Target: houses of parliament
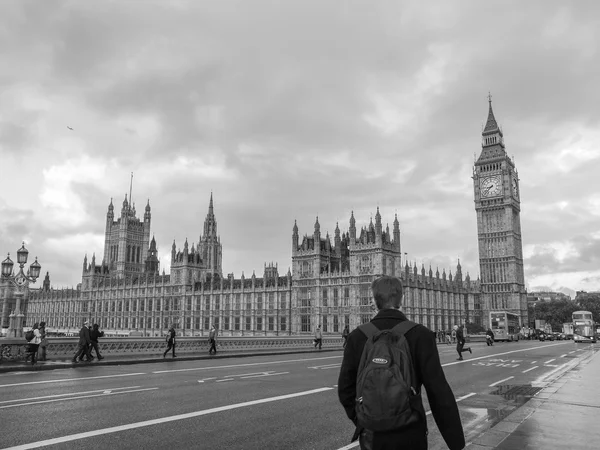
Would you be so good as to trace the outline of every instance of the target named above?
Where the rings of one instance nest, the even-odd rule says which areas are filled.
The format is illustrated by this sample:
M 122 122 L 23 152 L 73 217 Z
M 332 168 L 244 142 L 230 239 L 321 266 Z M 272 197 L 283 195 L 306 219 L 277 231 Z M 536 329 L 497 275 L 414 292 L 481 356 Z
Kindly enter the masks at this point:
M 74 289 L 52 289 L 48 273 L 41 289 L 29 291 L 27 302 L 27 326 L 44 319 L 50 329 L 64 332 L 77 330 L 86 318 L 113 335 L 161 335 L 172 323 L 183 336 L 204 335 L 213 324 L 225 336 L 279 335 L 313 333 L 318 325 L 326 333 L 340 333 L 346 324 L 352 329 L 374 316 L 370 283 L 380 275 L 393 275 L 402 279 L 404 287 L 402 309 L 408 318 L 435 330 L 448 330 L 455 324 L 474 323 L 487 327 L 489 310 L 504 310 L 518 313 L 526 325 L 527 313 L 520 221 L 520 195 L 518 174 L 514 163 L 505 150 L 503 133 L 494 116 L 490 98 L 488 116 L 482 135 L 482 147 L 472 173 L 479 248 L 479 278 L 473 281 L 457 262 L 454 272 L 410 265 L 402 260 L 401 236 L 398 217 L 394 217 L 392 229 L 384 227 L 379 207 L 369 223 L 359 227 L 352 211 L 345 231 L 336 224 L 333 237 L 322 234 L 318 217 L 311 231 L 302 235 L 294 222 L 291 239 L 291 270 L 280 274 L 277 265 L 265 264 L 263 274 L 236 278 L 231 274 L 223 274 L 222 245 L 218 233 L 212 192 L 201 236 L 197 242 L 172 243 L 170 273 L 160 270 L 156 240 L 151 235 L 151 209 L 149 201 L 140 217 L 126 195 L 117 217 L 112 199 L 107 209 L 103 259 L 84 257 L 80 284 Z

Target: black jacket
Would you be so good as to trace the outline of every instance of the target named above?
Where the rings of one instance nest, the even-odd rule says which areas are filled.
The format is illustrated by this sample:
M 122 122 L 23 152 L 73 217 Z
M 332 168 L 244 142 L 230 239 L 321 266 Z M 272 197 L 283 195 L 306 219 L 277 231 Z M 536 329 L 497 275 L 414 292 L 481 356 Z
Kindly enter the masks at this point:
M 445 377 L 440 361 L 434 333 L 422 325 L 417 325 L 406 334 L 417 378 L 417 384 L 420 393 L 421 386 L 425 387 L 431 410 L 437 425 L 446 443 L 451 450 L 465 448 L 465 439 L 458 409 L 454 395 Z M 338 395 L 348 417 L 356 424 L 355 400 L 356 394 L 356 377 L 363 349 L 366 342 L 366 336 L 358 329 L 354 329 L 348 337 L 338 381 Z M 407 319 L 403 313 L 394 309 L 380 310 L 371 322 L 380 330 L 392 328 L 399 323 Z M 412 438 L 426 433 L 426 417 L 422 423 L 412 428 L 385 433 L 385 441 L 397 442 Z M 375 433 L 375 441 L 382 441 L 383 436 L 376 437 L 381 433 Z
M 102 337 L 104 336 L 104 332 L 99 330 L 98 328 L 93 328 L 90 332 L 90 340 L 93 342 L 98 342 L 98 338 Z

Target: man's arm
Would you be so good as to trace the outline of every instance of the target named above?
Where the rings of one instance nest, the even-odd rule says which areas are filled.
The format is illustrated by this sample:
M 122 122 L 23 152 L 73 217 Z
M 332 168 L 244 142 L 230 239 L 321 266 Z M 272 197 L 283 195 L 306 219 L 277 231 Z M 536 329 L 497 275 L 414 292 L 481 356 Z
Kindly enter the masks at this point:
M 444 439 L 450 450 L 457 450 L 465 448 L 465 440 L 461 421 L 455 397 L 445 377 L 439 356 L 433 333 L 425 329 L 421 330 L 417 329 L 413 330 L 419 334 L 416 344 L 416 352 L 417 368 L 421 380 L 426 390 L 431 410 L 436 423 Z
M 359 331 L 355 330 L 348 336 L 338 380 L 338 395 L 340 402 L 344 408 L 349 419 L 356 424 L 355 400 L 356 398 L 356 380 L 359 362 L 360 362 L 360 354 L 358 354 L 360 338 L 364 335 Z

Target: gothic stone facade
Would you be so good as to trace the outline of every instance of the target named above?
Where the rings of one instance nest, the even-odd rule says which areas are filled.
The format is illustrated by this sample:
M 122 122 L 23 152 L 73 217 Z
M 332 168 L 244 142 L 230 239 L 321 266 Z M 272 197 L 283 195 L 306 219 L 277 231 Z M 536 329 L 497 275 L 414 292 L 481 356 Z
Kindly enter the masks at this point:
M 506 154 L 502 132 L 495 119 L 490 102 L 487 122 L 482 135 L 482 151 L 473 168 L 474 195 L 477 219 L 481 281 L 471 281 L 468 273 L 464 280 L 459 262 L 455 274 L 422 269 L 406 262 L 402 265 L 399 222 L 395 216 L 392 231 L 383 228 L 378 208 L 373 222 L 357 231 L 354 213 L 350 216 L 348 232 L 341 233 L 337 223 L 332 243 L 330 237 L 321 235 L 318 217 L 312 233 L 300 239 L 296 223 L 292 234 L 292 271 L 281 277 L 276 266 L 265 264 L 263 277 L 222 277 L 222 250 L 213 209 L 212 193 L 202 237 L 190 248 L 186 240 L 182 251 L 172 245 L 170 275 L 159 274 L 156 243 L 153 237 L 149 243 L 151 212 L 149 202 L 142 221 L 125 199 L 119 220 L 115 221 L 111 200 L 107 220 L 104 258 L 101 264 L 85 259 L 81 283 L 77 289 L 52 290 L 48 279 L 41 291 L 30 291 L 27 324 L 44 319 L 50 328 L 77 330 L 84 319 L 89 318 L 114 334 L 136 331 L 147 335 L 160 334 L 173 322 L 186 335 L 202 335 L 214 324 L 225 335 L 266 335 L 312 333 L 318 325 L 327 333 L 339 333 L 346 324 L 352 328 L 370 319 L 374 312 L 369 284 L 380 275 L 392 275 L 402 278 L 405 287 L 403 309 L 409 318 L 436 330 L 467 321 L 487 327 L 491 310 L 507 310 L 521 314 L 522 323 L 528 323 L 521 237 L 519 178 L 514 162 Z
M 474 195 L 477 220 L 483 313 L 486 318 L 492 310 L 509 311 L 520 315 L 522 324 L 528 324 L 527 302 L 524 275 L 520 211 L 520 194 L 518 173 L 514 162 L 506 153 L 503 134 L 495 119 L 490 99 L 488 117 L 482 136 L 482 151 L 473 168 Z

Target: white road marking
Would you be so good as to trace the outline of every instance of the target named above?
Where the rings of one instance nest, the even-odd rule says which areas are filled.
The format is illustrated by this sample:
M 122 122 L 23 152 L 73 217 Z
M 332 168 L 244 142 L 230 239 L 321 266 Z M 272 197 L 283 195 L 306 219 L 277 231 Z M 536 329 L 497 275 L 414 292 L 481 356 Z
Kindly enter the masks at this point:
M 64 443 L 113 433 L 171 422 L 193 418 L 210 414 L 271 402 L 324 392 L 334 389 L 330 387 L 326 387 L 273 397 L 266 398 L 240 403 L 223 406 L 199 411 L 171 416 L 107 428 L 65 436 L 21 445 L 7 448 L 7 450 L 23 450 Z
M 260 375 L 256 375 L 246 376 L 240 377 L 244 379 L 248 378 L 251 378 L 267 376 L 272 376 L 285 374 L 289 374 L 289 372 L 281 372 L 279 373 L 264 373 Z
M 501 383 L 509 380 L 515 377 L 513 376 L 511 376 L 506 378 L 493 383 L 489 385 L 489 387 L 493 387 Z
M 259 375 L 271 372 L 274 372 L 272 371 L 262 371 L 264 372 L 260 372 L 250 373 L 240 374 L 228 375 L 224 376 L 225 378 L 240 377 L 246 376 Z
M 349 450 L 359 446 L 359 442 L 357 441 L 352 443 L 338 449 L 336 450 Z M 456 402 L 459 402 L 474 395 L 476 395 L 476 393 L 470 393 L 468 394 L 463 396 L 456 399 Z M 428 416 L 432 414 L 431 410 L 430 410 L 426 412 L 426 416 Z
M 198 383 L 203 383 L 208 380 L 213 380 L 217 378 L 218 377 L 211 377 L 207 378 L 204 378 L 200 380 L 198 380 Z
M 548 364 L 556 360 L 554 359 L 556 358 L 549 360 L 543 364 Z
M 233 381 L 233 378 L 226 378 L 224 379 L 216 380 L 216 382 L 220 382 Z
M 526 373 L 535 369 L 539 367 L 540 366 L 535 366 L 533 367 L 522 372 L 522 373 Z
M 84 395 L 76 397 L 61 398 L 57 398 L 48 400 L 37 401 L 10 405 L 0 406 L 0 409 L 4 409 L 13 407 L 26 406 L 36 404 L 48 403 L 52 402 L 61 401 L 65 401 L 81 399 L 86 399 L 95 397 L 108 396 L 138 392 L 160 389 L 157 387 L 153 388 L 138 389 L 125 391 L 114 392 L 107 394 L 104 393 L 92 395 Z
M 534 364 L 538 361 L 532 361 L 531 364 Z
M 94 391 L 90 391 L 80 392 L 61 394 L 50 395 L 46 396 L 29 398 L 0 401 L 0 404 L 8 403 L 12 403 L 22 401 L 40 400 L 45 399 L 63 397 L 75 395 L 86 394 L 92 394 L 102 392 L 109 392 L 111 391 L 99 390 Z M 135 389 L 141 386 L 130 386 L 128 387 L 111 388 L 111 390 L 130 389 Z
M 567 354 L 564 354 L 560 356 L 562 358 L 567 356 Z
M 564 345 L 565 342 L 562 343 L 545 345 L 536 347 L 533 347 L 515 350 L 510 351 L 496 354 L 478 357 L 466 359 L 462 361 L 458 361 L 442 364 L 442 368 L 443 367 L 459 364 L 467 363 L 478 360 L 483 359 L 492 358 L 498 356 L 531 350 L 535 350 L 559 345 Z
M 181 369 L 173 369 L 169 370 L 157 371 L 152 372 L 153 374 L 168 373 L 176 372 L 193 371 L 202 370 L 221 369 L 225 368 L 246 367 L 261 365 L 279 364 L 297 362 L 307 362 L 315 360 L 331 359 L 336 358 L 342 358 L 344 355 L 334 356 L 313 358 L 309 358 L 290 360 L 280 361 L 262 362 L 252 363 L 238 364 L 219 366 L 202 367 Z
M 568 354 L 570 354 L 575 353 L 575 349 L 574 351 L 568 352 Z
M 337 363 L 333 364 L 323 365 L 317 366 L 313 366 L 307 368 L 311 369 L 320 369 L 325 370 L 323 369 L 337 368 L 341 366 L 341 363 Z
M 7 387 L 27 385 L 35 384 L 56 383 L 62 382 L 77 381 L 86 381 L 96 379 L 110 378 L 119 377 L 133 376 L 142 375 L 146 375 L 146 373 L 128 373 L 126 374 L 122 374 L 99 376 L 84 377 L 78 378 L 64 379 L 50 380 L 38 381 L 19 383 L 0 385 L 0 388 Z

